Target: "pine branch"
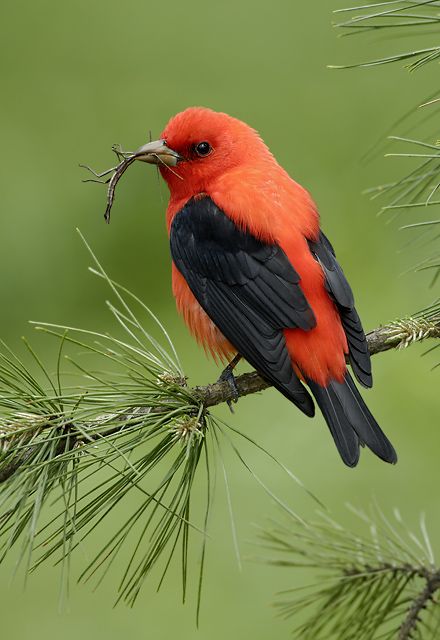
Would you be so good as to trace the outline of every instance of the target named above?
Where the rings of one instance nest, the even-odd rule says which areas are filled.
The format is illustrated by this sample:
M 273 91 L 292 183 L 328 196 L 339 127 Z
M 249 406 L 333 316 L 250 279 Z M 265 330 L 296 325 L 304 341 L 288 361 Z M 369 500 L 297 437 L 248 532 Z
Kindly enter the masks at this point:
M 248 436 L 213 416 L 209 408 L 233 399 L 228 383 L 220 382 L 202 387 L 188 387 L 175 349 L 165 329 L 148 308 L 127 290 L 111 281 L 91 252 L 98 269 L 94 273 L 104 279 L 116 300 L 107 304 L 122 333 L 122 337 L 86 330 L 41 323 L 36 327 L 60 341 L 55 375 L 49 373 L 30 345 L 25 343 L 41 376 L 34 376 L 29 365 L 24 363 L 4 345 L 0 357 L 0 562 L 19 544 L 19 559 L 30 571 L 52 558 L 62 567 L 62 574 L 67 581 L 71 555 L 97 527 L 105 525 L 111 513 L 120 524 L 81 575 L 80 579 L 101 581 L 117 557 L 125 550 L 130 555 L 119 585 L 117 599 L 133 605 L 146 579 L 158 571 L 161 586 L 179 548 L 183 594 L 185 598 L 189 570 L 189 550 L 196 540 L 201 554 L 198 594 L 200 600 L 209 515 L 212 503 L 215 480 L 211 468 L 213 460 L 221 457 L 223 448 L 227 446 L 268 495 L 278 503 L 283 504 L 252 469 L 240 452 L 237 441 L 244 440 L 251 443 L 300 486 L 304 488 L 291 472 Z M 420 314 L 376 329 L 367 336 L 371 353 L 405 347 L 414 342 L 440 337 L 440 307 L 433 307 Z M 237 377 L 238 389 L 243 396 L 263 390 L 269 385 L 254 372 Z M 192 494 L 198 482 L 205 493 L 203 519 L 198 524 L 193 515 Z M 79 384 L 67 384 L 62 362 L 67 362 L 79 377 Z M 55 504 L 51 519 L 42 522 L 43 511 L 49 499 Z M 133 511 L 127 516 L 124 506 L 129 495 Z M 139 312 L 149 318 L 152 329 L 147 332 L 147 320 L 138 318 Z M 223 464 L 225 488 L 229 497 L 227 471 Z M 153 329 L 160 334 L 159 340 L 152 335 Z
M 160 406 L 142 406 L 134 407 L 117 415 L 113 414 L 104 414 L 97 417 L 94 422 L 90 421 L 81 425 L 70 423 L 63 425 L 64 437 L 61 437 L 54 457 L 65 455 L 68 450 L 74 450 L 87 432 L 89 441 L 97 441 L 102 437 L 106 437 L 123 432 L 124 428 L 132 428 L 133 421 L 138 421 L 141 416 L 159 416 L 167 411 L 162 396 Z M 410 344 L 431 338 L 440 339 L 440 313 L 429 317 L 417 316 L 397 321 L 381 326 L 366 335 L 371 356 L 393 349 L 407 348 Z M 191 398 L 194 405 L 193 413 L 202 413 L 208 408 L 234 400 L 234 391 L 226 381 L 220 381 L 204 386 L 187 388 L 185 378 L 164 374 L 162 381 L 164 385 L 164 394 L 166 398 L 166 385 L 170 384 L 171 394 L 175 394 L 178 387 L 185 391 L 187 398 Z M 235 378 L 240 397 L 260 392 L 272 386 L 255 372 L 241 374 Z M 34 449 L 29 448 L 7 465 L 0 465 L 0 483 L 5 482 L 23 466 L 25 466 L 34 453 Z M 6 442 L 11 433 L 9 428 L 9 434 L 0 435 L 0 442 Z M 39 432 L 52 426 L 50 421 L 44 426 L 38 425 Z M 120 423 L 110 428 L 107 426 L 116 419 Z
M 434 598 L 437 591 L 440 590 L 440 569 L 437 570 L 425 571 L 422 576 L 426 582 L 425 586 L 418 596 L 413 601 L 403 622 L 399 630 L 398 640 L 411 640 L 421 620 L 421 616 L 423 612 L 430 604 L 435 602 Z
M 187 590 L 190 548 L 198 545 L 200 556 L 196 578 L 198 610 L 200 605 L 208 524 L 215 483 L 215 460 L 222 460 L 222 450 L 227 447 L 269 496 L 279 504 L 283 504 L 253 470 L 238 448 L 241 440 L 251 444 L 304 490 L 303 485 L 288 469 L 248 436 L 211 415 L 195 391 L 187 387 L 175 348 L 162 324 L 138 298 L 108 278 L 91 251 L 98 269 L 94 273 L 105 280 L 116 300 L 107 304 L 122 333 L 122 337 L 69 327 L 39 324 L 38 328 L 60 341 L 55 374 L 50 374 L 30 345 L 25 343 L 41 376 L 34 376 L 30 364 L 23 362 L 3 344 L 0 354 L 0 557 L 0 563 L 9 555 L 13 547 L 18 547 L 17 566 L 24 562 L 27 572 L 52 559 L 62 568 L 62 585 L 67 587 L 71 554 L 99 527 L 116 520 L 117 528 L 81 574 L 80 579 L 101 581 L 121 553 L 128 553 L 118 590 L 117 600 L 134 605 L 145 581 L 153 573 L 161 586 L 176 555 L 180 557 L 183 599 Z M 227 470 L 222 462 L 232 533 L 238 555 Z M 79 384 L 65 383 L 73 378 L 64 371 L 64 361 L 78 374 Z M 192 508 L 194 488 L 198 483 L 204 494 L 198 497 L 195 517 Z M 43 520 L 44 509 L 50 499 L 52 504 L 50 520 Z M 147 331 L 145 318 L 138 319 L 139 313 L 148 317 L 152 329 Z M 159 340 L 152 333 L 153 329 L 161 335 Z M 100 360 L 105 365 L 95 369 Z
M 284 617 L 293 617 L 297 625 L 294 631 L 295 637 L 317 640 L 328 638 L 367 640 L 414 640 L 418 638 L 437 638 L 440 621 L 440 610 L 438 596 L 440 589 L 440 568 L 435 562 L 424 519 L 420 521 L 419 533 L 412 531 L 403 520 L 398 510 L 394 510 L 394 517 L 388 518 L 375 506 L 369 514 L 351 507 L 351 511 L 361 519 L 362 535 L 347 529 L 327 513 L 321 513 L 316 520 L 305 523 L 290 519 L 285 525 L 277 523 L 261 533 L 264 548 L 273 554 L 270 563 L 282 567 L 319 571 L 320 579 L 312 584 L 284 592 L 283 600 L 278 606 Z
M 395 321 L 375 329 L 367 334 L 367 338 L 370 354 L 373 355 L 393 349 L 403 349 L 415 342 L 419 342 L 429 338 L 440 339 L 440 310 L 427 319 L 421 316 Z M 234 398 L 233 392 L 229 384 L 221 381 L 205 386 L 192 388 L 192 391 L 205 407 L 211 407 L 226 402 L 231 402 Z M 245 374 L 235 377 L 240 397 L 262 391 L 272 386 L 263 379 L 255 372 Z
M 273 494 L 245 462 L 232 438 L 251 439 L 213 417 L 208 408 L 234 399 L 228 383 L 220 382 L 202 387 L 188 388 L 181 370 L 143 327 L 120 295 L 116 286 L 109 281 L 124 310 L 109 305 L 113 314 L 130 338 L 130 343 L 107 335 L 51 325 L 39 327 L 61 340 L 56 379 L 47 392 L 12 353 L 0 354 L 0 384 L 3 390 L 0 400 L 3 410 L 0 426 L 0 563 L 19 540 L 23 539 L 20 557 L 29 563 L 36 550 L 41 555 L 27 567 L 35 568 L 53 556 L 64 566 L 77 546 L 131 493 L 140 498 L 139 506 L 89 564 L 81 578 L 87 580 L 100 573 L 99 583 L 123 547 L 135 549 L 121 582 L 118 598 L 134 604 L 144 582 L 162 558 L 164 564 L 161 584 L 179 543 L 182 547 L 182 585 L 185 594 L 188 570 L 188 543 L 193 536 L 199 536 L 203 558 L 206 539 L 205 525 L 198 526 L 189 518 L 192 489 L 201 459 L 205 458 L 208 477 L 205 523 L 212 503 L 213 480 L 209 474 L 209 461 L 220 454 L 220 439 L 228 442 L 240 461 L 273 499 Z M 440 337 L 440 309 L 435 307 L 416 316 L 380 327 L 367 336 L 372 355 L 394 348 L 402 348 L 421 340 Z M 114 373 L 91 371 L 68 356 L 70 361 L 92 382 L 78 388 L 62 389 L 60 369 L 61 353 L 69 343 L 116 366 Z M 264 390 L 269 385 L 254 372 L 237 376 L 237 386 L 242 396 Z M 58 488 L 60 507 L 57 515 L 44 526 L 39 525 L 43 506 Z M 165 470 L 162 479 L 148 489 L 145 483 L 159 465 Z M 80 338 L 85 334 L 96 339 L 91 345 Z M 86 482 L 91 476 L 95 478 L 91 489 L 85 490 Z M 145 340 L 154 345 L 157 355 L 145 347 Z M 298 482 L 292 474 L 265 452 L 279 466 Z M 32 352 L 40 368 L 42 362 Z M 46 379 L 51 381 L 49 374 L 43 369 Z M 198 580 L 201 584 L 204 563 Z

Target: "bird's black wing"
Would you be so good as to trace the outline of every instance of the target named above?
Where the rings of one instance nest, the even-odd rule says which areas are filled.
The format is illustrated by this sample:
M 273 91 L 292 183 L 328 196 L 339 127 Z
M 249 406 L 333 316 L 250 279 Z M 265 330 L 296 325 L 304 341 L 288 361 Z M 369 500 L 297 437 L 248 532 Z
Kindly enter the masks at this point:
M 300 279 L 281 248 L 275 244 L 266 244 L 240 228 L 208 197 L 191 199 L 175 217 L 171 226 L 170 237 L 171 254 L 176 267 L 182 274 L 199 303 L 214 323 L 237 350 L 263 377 L 269 381 L 308 415 L 314 415 L 314 406 L 311 396 L 301 383 L 293 369 L 283 333 L 284 328 L 312 329 L 317 322 L 299 285 Z
M 364 331 L 358 314 L 354 305 L 353 293 L 337 260 L 332 245 L 321 231 L 317 241 L 309 241 L 310 250 L 320 264 L 324 272 L 327 291 L 336 303 L 347 339 L 349 350 L 349 360 L 356 378 L 364 387 L 372 387 L 372 380 L 370 356 Z

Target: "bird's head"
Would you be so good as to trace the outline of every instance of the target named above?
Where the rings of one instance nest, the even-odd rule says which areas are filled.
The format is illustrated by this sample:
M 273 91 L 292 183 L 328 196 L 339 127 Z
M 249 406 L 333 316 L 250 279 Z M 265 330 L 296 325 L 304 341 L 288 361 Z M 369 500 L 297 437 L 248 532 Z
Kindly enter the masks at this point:
M 199 107 L 191 107 L 171 118 L 161 135 L 160 140 L 146 144 L 137 150 L 138 159 L 158 165 L 162 175 L 168 184 L 172 194 L 186 194 L 191 196 L 208 188 L 212 182 L 231 170 L 247 163 L 255 163 L 255 158 L 268 160 L 272 156 L 256 131 L 243 122 L 226 114 Z

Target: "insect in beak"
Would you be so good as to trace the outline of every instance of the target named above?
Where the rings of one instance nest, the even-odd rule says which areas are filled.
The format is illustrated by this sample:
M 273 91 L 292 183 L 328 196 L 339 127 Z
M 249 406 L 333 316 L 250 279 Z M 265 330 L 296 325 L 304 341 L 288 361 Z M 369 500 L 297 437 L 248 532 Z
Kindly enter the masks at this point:
M 169 167 L 172 172 L 172 166 L 176 166 L 179 161 L 183 160 L 182 156 L 175 151 L 169 148 L 164 140 L 160 140 L 147 143 L 134 152 L 123 151 L 119 145 L 114 145 L 113 150 L 120 161 L 118 165 L 99 174 L 90 167 L 86 165 L 79 165 L 92 173 L 96 177 L 85 181 L 99 182 L 108 184 L 107 201 L 107 205 L 104 217 L 106 222 L 110 223 L 110 212 L 114 201 L 116 185 L 129 166 L 138 160 L 148 163 L 157 165 L 161 164 Z M 102 181 L 102 178 L 112 173 L 110 178 Z

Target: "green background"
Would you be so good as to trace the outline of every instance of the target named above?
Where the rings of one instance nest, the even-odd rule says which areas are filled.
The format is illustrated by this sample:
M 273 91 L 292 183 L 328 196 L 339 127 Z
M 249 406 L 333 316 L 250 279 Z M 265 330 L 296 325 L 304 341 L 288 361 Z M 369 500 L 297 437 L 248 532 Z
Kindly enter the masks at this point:
M 167 193 L 150 166 L 134 165 L 120 184 L 110 226 L 104 225 L 105 188 L 81 183 L 80 161 L 104 169 L 112 164 L 111 144 L 118 141 L 131 150 L 147 141 L 149 130 L 156 138 L 171 116 L 189 105 L 203 105 L 235 115 L 258 129 L 282 165 L 315 196 L 324 227 L 352 284 L 366 329 L 421 308 L 435 297 L 426 276 L 404 273 L 416 258 L 411 250 L 402 251 L 409 237 L 398 231 L 398 222 L 375 216 L 378 206 L 360 194 L 364 188 L 386 181 L 404 169 L 402 160 L 382 160 L 383 150 L 368 164 L 361 157 L 397 118 L 431 92 L 434 68 L 410 75 L 399 67 L 330 72 L 325 65 L 358 61 L 403 50 L 408 41 L 369 36 L 339 39 L 331 26 L 333 9 L 345 6 L 345 2 L 284 0 L 234 2 L 110 0 L 64 2 L 27 0 L 4 5 L 1 23 L 1 167 L 0 336 L 20 351 L 20 335 L 26 334 L 50 362 L 56 345 L 32 332 L 27 320 L 43 320 L 105 331 L 114 326 L 105 306 L 106 288 L 86 271 L 90 260 L 74 228 L 79 227 L 110 275 L 143 298 L 170 330 L 191 383 L 202 384 L 215 379 L 219 371 L 193 343 L 175 310 L 169 284 L 170 262 L 164 220 Z M 194 588 L 186 605 L 182 606 L 177 567 L 159 594 L 147 583 L 135 608 L 112 607 L 116 579 L 109 578 L 94 594 L 89 586 L 72 583 L 69 604 L 58 612 L 59 571 L 49 565 L 30 577 L 25 590 L 20 572 L 11 583 L 15 558 L 0 569 L 1 634 L 12 639 L 89 638 L 110 640 L 123 637 L 200 639 L 289 637 L 292 622 L 278 619 L 272 605 L 277 591 L 301 584 L 310 578 L 260 562 L 267 554 L 255 544 L 258 526 L 282 514 L 240 464 L 226 455 L 241 550 L 245 559 L 241 573 L 235 560 L 224 491 L 219 488 L 211 524 L 200 630 L 194 629 Z M 392 469 L 365 451 L 355 471 L 343 467 L 321 417 L 311 422 L 274 391 L 239 401 L 234 417 L 221 409 L 217 412 L 261 443 L 299 476 L 349 527 L 353 519 L 343 506 L 347 501 L 364 508 L 376 497 L 385 510 L 398 505 L 410 523 L 424 510 L 434 539 L 440 530 L 437 487 L 439 450 L 437 374 L 430 372 L 435 357 L 420 358 L 423 348 L 415 347 L 405 352 L 374 357 L 375 389 L 367 393 L 369 405 L 399 451 L 399 464 Z M 303 516 L 312 513 L 313 505 L 292 482 L 250 448 L 246 456 L 265 482 Z M 73 560 L 72 575 L 77 576 L 85 560 L 79 553 Z

